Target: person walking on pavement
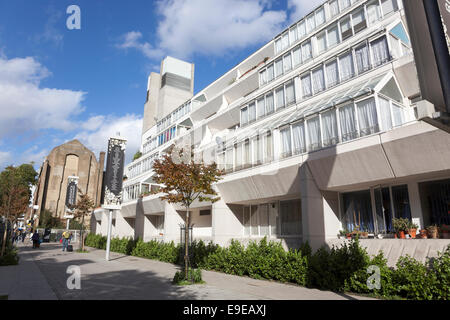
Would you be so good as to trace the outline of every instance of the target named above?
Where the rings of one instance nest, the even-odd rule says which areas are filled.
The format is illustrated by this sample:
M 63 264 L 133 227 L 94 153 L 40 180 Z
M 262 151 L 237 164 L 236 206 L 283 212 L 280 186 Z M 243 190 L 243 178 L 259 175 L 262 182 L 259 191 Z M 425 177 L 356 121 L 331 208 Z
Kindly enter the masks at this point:
M 41 247 L 40 246 L 40 238 L 39 234 L 36 229 L 33 234 L 31 240 L 32 238 L 33 244 L 33 249 Z
M 63 246 L 62 251 L 65 251 L 67 248 L 69 242 L 70 234 L 67 230 L 63 232 L 62 237 L 62 241 L 63 239 L 62 244 Z

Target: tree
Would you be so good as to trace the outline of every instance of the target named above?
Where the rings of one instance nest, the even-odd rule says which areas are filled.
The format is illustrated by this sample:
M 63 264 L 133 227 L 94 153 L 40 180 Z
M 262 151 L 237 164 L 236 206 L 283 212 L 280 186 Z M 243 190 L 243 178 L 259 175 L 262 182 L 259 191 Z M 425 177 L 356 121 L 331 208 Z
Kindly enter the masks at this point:
M 83 234 L 84 224 L 84 220 L 85 216 L 89 214 L 95 207 L 94 201 L 90 198 L 88 194 L 82 193 L 80 189 L 78 190 L 80 195 L 78 200 L 76 204 L 69 209 L 75 209 L 74 216 L 75 218 L 79 219 L 81 218 L 80 232 L 81 240 L 80 248 L 83 252 L 84 250 L 84 238 Z
M 138 151 L 134 154 L 133 159 L 133 161 L 139 159 L 142 155 L 143 154 L 139 151 Z
M 36 183 L 37 172 L 34 169 L 32 164 L 23 164 L 19 167 L 9 166 L 0 173 L 0 215 L 4 217 L 5 226 L 4 231 L 1 252 L 0 256 L 3 256 L 6 248 L 8 222 L 12 227 L 20 215 L 25 213 L 28 207 L 31 196 L 31 191 L 30 187 Z
M 200 202 L 207 201 L 215 202 L 221 199 L 213 188 L 213 184 L 219 181 L 224 172 L 218 169 L 216 163 L 206 165 L 203 161 L 196 163 L 193 159 L 193 154 L 182 149 L 172 149 L 160 159 L 155 160 L 153 167 L 154 174 L 153 179 L 156 183 L 161 184 L 161 188 L 153 193 L 164 193 L 159 199 L 168 201 L 170 203 L 180 203 L 186 208 L 185 231 L 185 277 L 188 281 L 188 267 L 189 263 L 188 246 L 190 219 L 189 210 L 192 203 L 198 199 Z M 184 159 L 184 161 L 179 160 Z

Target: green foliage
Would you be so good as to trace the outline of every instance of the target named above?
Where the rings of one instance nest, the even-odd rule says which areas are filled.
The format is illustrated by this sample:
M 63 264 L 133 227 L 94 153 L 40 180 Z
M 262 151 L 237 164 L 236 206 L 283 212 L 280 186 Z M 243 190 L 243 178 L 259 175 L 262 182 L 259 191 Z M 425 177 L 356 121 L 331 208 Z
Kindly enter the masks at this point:
M 393 226 L 395 231 L 397 232 L 402 231 L 406 231 L 409 229 L 410 223 L 409 219 L 403 218 L 393 218 L 392 221 Z
M 39 221 L 39 228 L 46 228 L 65 229 L 66 226 L 62 221 L 62 220 L 57 217 L 53 216 L 52 212 L 46 209 L 41 211 Z
M 143 154 L 139 151 L 138 151 L 134 154 L 133 159 L 133 161 L 139 159 L 142 155 Z
M 116 252 L 124 254 L 129 255 L 131 254 L 136 245 L 136 241 L 130 237 L 131 238 L 123 238 L 121 239 L 117 237 L 111 239 L 110 249 L 112 252 Z
M 16 247 L 15 249 L 9 241 L 6 245 L 6 247 L 5 254 L 2 256 L 0 256 L 0 266 L 17 265 L 19 261 L 18 253 Z
M 107 237 L 95 234 L 90 233 L 86 236 L 85 241 L 85 245 L 91 247 L 105 250 L 106 248 Z
M 185 274 L 184 270 L 182 271 L 177 271 L 173 279 L 172 283 L 178 285 L 182 285 L 200 283 L 205 283 L 202 279 L 201 271 L 202 270 L 198 269 L 189 268 L 188 271 L 188 279 L 185 279 Z
M 139 239 L 132 250 L 131 255 L 150 259 L 154 259 L 159 260 L 164 262 L 175 263 L 178 261 L 180 246 L 176 245 L 172 242 L 168 243 L 158 242 L 160 241 L 153 240 L 149 242 L 144 242 Z

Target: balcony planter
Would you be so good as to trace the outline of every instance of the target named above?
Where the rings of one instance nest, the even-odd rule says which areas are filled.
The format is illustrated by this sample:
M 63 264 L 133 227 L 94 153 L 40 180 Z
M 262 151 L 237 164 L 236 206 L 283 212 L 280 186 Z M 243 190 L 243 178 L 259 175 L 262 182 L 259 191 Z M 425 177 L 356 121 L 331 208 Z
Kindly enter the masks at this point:
M 397 231 L 399 232 L 396 234 L 396 238 L 398 233 L 398 238 L 402 239 L 406 239 L 405 234 L 406 233 L 402 230 L 401 231 Z
M 416 235 L 417 229 L 410 229 L 409 228 L 408 233 L 411 237 L 412 238 L 416 238 Z
M 430 226 L 426 228 L 427 230 L 427 234 L 429 238 L 436 239 L 438 238 L 438 227 L 436 226 Z
M 420 232 L 419 237 L 423 239 L 427 239 L 427 230 L 425 229 L 421 229 Z

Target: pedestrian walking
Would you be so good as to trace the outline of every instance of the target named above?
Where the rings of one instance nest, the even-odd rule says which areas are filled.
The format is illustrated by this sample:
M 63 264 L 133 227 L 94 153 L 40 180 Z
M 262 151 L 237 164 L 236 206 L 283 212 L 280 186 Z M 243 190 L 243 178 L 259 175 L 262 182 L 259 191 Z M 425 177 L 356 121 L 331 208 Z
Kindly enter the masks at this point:
M 41 247 L 40 246 L 40 238 L 39 234 L 36 229 L 33 234 L 31 240 L 32 238 L 33 244 L 33 249 Z
M 62 237 L 62 244 L 63 246 L 62 251 L 65 251 L 66 250 L 69 243 L 70 234 L 71 233 L 67 231 L 67 230 L 63 232 Z
M 23 244 L 25 239 L 27 235 L 27 233 L 25 229 L 22 233 L 22 242 Z

